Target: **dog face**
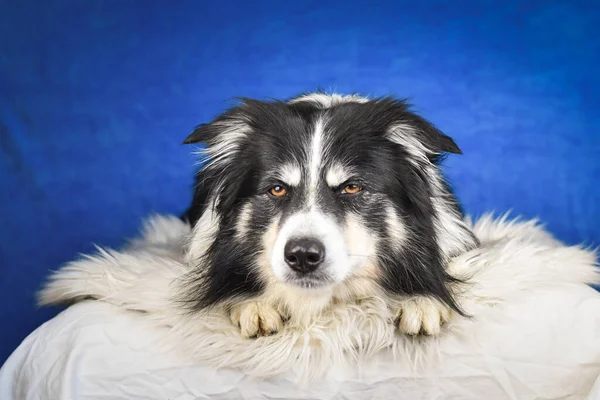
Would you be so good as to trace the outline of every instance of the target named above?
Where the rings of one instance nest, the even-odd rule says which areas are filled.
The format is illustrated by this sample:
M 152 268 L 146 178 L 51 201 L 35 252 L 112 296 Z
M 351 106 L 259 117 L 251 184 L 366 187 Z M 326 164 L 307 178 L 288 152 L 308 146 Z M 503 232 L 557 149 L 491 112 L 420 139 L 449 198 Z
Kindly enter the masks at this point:
M 430 294 L 454 306 L 446 285 L 449 279 L 443 267 L 446 259 L 475 245 L 475 238 L 464 223 L 455 199 L 440 175 L 437 164 L 442 153 L 461 153 L 455 143 L 422 118 L 410 112 L 405 102 L 388 98 L 372 100 L 354 96 L 311 94 L 287 102 L 246 100 L 239 106 L 228 111 L 209 124 L 200 126 L 186 139 L 186 143 L 205 142 L 205 167 L 198 173 L 196 197 L 187 217 L 195 226 L 189 249 L 189 261 L 200 266 L 191 280 L 190 294 L 198 307 L 259 295 L 275 284 L 312 293 L 332 293 L 357 279 L 368 280 L 384 291 L 393 294 Z

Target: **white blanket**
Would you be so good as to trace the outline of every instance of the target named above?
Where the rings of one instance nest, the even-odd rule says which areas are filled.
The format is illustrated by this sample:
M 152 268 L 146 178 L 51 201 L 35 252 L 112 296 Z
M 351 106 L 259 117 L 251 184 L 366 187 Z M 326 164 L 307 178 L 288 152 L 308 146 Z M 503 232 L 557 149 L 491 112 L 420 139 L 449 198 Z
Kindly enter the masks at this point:
M 300 330 L 291 326 L 276 336 L 244 341 L 220 310 L 193 318 L 184 318 L 170 301 L 173 281 L 185 271 L 179 245 L 189 229 L 175 218 L 157 217 L 148 221 L 142 238 L 121 252 L 106 252 L 72 263 L 60 272 L 44 294 L 45 300 L 69 300 L 89 296 L 102 300 L 77 303 L 31 334 L 0 369 L 0 400 L 25 399 L 335 399 L 573 399 L 600 398 L 600 383 L 593 389 L 594 382 L 600 374 L 600 294 L 584 284 L 598 281 L 595 254 L 578 247 L 565 247 L 532 222 L 511 222 L 483 217 L 473 227 L 484 246 L 453 261 L 453 272 L 470 274 L 472 283 L 462 299 L 472 319 L 455 318 L 438 338 L 411 339 L 396 335 L 388 320 L 390 311 L 376 299 L 358 304 L 337 306 L 313 325 Z

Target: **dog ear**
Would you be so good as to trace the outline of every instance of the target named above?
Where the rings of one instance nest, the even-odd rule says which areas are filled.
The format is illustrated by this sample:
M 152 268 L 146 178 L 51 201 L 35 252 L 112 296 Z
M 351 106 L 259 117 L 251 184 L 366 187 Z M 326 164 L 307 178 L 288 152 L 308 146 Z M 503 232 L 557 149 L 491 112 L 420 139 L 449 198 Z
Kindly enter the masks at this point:
M 213 143 L 218 140 L 219 135 L 230 133 L 235 137 L 234 131 L 247 131 L 248 125 L 250 118 L 248 112 L 251 108 L 253 100 L 245 98 L 237 98 L 240 104 L 227 110 L 212 121 L 213 122 L 198 125 L 194 129 L 183 142 L 182 144 L 209 143 Z
M 219 141 L 218 137 L 229 133 L 232 137 L 224 140 L 234 139 L 236 131 L 242 134 L 243 131 L 247 133 L 248 127 L 247 122 L 240 106 L 236 108 L 229 110 L 218 117 L 210 123 L 198 125 L 192 132 L 183 142 L 182 144 L 208 143 L 210 144 Z
M 192 132 L 181 144 L 193 144 L 202 142 L 206 142 L 214 138 L 218 134 L 215 130 L 213 124 L 201 124 L 194 128 Z
M 435 163 L 444 153 L 461 154 L 463 153 L 453 139 L 443 133 L 431 123 L 425 119 L 409 111 L 409 104 L 402 100 L 398 100 L 388 99 L 393 115 L 387 133 L 389 139 L 394 142 L 403 146 L 407 152 L 416 158 L 425 159 Z
M 250 189 L 245 178 L 250 173 L 252 156 L 243 151 L 243 144 L 252 132 L 250 124 L 251 118 L 248 112 L 248 102 L 244 100 L 242 104 L 228 110 L 209 123 L 197 126 L 183 142 L 183 144 L 203 143 L 203 148 L 196 153 L 201 157 L 200 167 L 196 177 L 197 188 L 202 188 L 204 198 L 217 200 L 214 204 L 224 219 L 229 214 L 239 200 L 245 196 Z
M 211 139 L 214 138 L 215 134 L 214 129 L 211 124 L 202 124 L 197 126 L 196 126 L 190 135 L 184 140 L 182 144 L 191 144 L 203 142 L 207 142 Z
M 452 138 L 443 133 L 431 123 L 423 118 L 416 115 L 412 114 L 411 124 L 416 128 L 416 132 L 420 139 L 427 148 L 433 152 L 439 154 L 443 153 L 462 154 L 461 150 Z

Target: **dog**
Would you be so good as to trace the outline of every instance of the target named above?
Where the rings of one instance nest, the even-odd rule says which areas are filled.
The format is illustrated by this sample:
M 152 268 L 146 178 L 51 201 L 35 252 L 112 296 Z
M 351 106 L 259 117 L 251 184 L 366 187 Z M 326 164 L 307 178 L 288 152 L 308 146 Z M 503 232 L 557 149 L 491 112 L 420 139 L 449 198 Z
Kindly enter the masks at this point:
M 381 299 L 394 309 L 396 318 L 393 322 L 401 333 L 412 335 L 436 335 L 453 314 L 464 315 L 455 294 L 462 281 L 448 271 L 447 264 L 451 258 L 478 246 L 478 241 L 466 223 L 458 201 L 440 171 L 440 164 L 446 154 L 462 154 L 457 144 L 428 121 L 413 112 L 406 100 L 389 97 L 371 99 L 357 95 L 342 95 L 318 92 L 301 95 L 285 101 L 241 98 L 239 103 L 209 123 L 198 126 L 185 140 L 184 144 L 202 144 L 200 151 L 202 166 L 196 174 L 194 200 L 184 216 L 193 229 L 186 247 L 186 262 L 193 267 L 185 282 L 182 299 L 192 312 L 223 305 L 245 338 L 276 334 L 286 324 L 306 325 L 334 303 Z

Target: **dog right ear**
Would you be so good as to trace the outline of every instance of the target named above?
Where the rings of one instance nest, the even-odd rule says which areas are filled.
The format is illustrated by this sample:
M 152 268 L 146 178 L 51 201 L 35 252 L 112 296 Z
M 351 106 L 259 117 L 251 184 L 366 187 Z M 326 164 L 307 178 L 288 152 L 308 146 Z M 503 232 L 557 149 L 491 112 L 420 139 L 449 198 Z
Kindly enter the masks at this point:
M 239 98 L 240 104 L 229 109 L 209 123 L 202 124 L 195 127 L 191 134 L 184 140 L 182 144 L 206 143 L 211 144 L 221 141 L 228 141 L 238 139 L 242 136 L 248 134 L 249 128 L 248 124 L 252 119 L 248 113 L 254 108 L 259 107 L 265 103 L 259 101 L 245 98 Z M 223 139 L 218 137 L 223 135 Z

